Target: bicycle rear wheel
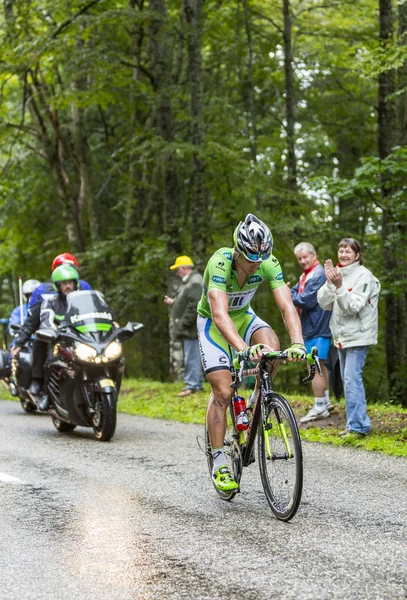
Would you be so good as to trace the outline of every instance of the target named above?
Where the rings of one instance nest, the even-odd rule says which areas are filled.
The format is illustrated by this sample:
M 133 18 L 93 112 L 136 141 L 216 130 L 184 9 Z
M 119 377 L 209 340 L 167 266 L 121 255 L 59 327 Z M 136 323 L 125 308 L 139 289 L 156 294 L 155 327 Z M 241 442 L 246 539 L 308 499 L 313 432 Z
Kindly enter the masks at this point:
M 258 448 L 259 466 L 263 488 L 268 502 L 275 516 L 280 520 L 288 521 L 296 514 L 301 500 L 303 480 L 303 462 L 301 441 L 295 418 L 288 401 L 280 395 L 273 392 L 268 394 L 265 402 L 262 407 L 263 417 L 259 425 L 258 440 Z
M 240 447 L 238 441 L 238 435 L 235 429 L 234 420 L 233 406 L 231 402 L 226 413 L 226 427 L 224 441 L 224 450 L 228 468 L 234 476 L 236 482 L 240 483 L 240 481 L 242 470 L 242 459 Z M 229 492 L 223 492 L 217 489 L 212 479 L 213 459 L 207 422 L 205 422 L 205 443 L 207 462 L 210 477 L 215 490 L 221 499 L 227 501 L 231 501 L 239 490 L 233 490 Z

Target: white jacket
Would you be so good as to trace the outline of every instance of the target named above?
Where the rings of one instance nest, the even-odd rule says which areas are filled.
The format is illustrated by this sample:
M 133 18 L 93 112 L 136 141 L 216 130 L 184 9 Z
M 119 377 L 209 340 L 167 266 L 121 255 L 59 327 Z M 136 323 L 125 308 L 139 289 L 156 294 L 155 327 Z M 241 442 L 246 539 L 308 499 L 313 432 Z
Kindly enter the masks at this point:
M 349 266 L 337 268 L 343 277 L 343 285 L 337 289 L 334 284 L 327 282 L 318 290 L 317 297 L 319 305 L 325 310 L 332 310 L 330 325 L 335 346 L 341 348 L 370 345 L 377 344 L 378 328 L 378 301 L 380 290 L 380 282 L 368 269 L 356 262 Z

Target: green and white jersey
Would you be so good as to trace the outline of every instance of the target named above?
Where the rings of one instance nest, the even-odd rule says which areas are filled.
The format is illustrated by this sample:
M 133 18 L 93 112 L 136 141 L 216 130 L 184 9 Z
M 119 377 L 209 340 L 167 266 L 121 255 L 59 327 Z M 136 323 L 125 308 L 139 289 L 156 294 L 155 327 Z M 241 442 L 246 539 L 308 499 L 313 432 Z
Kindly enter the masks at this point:
M 211 318 L 211 311 L 208 299 L 208 292 L 212 289 L 217 289 L 226 292 L 228 300 L 228 313 L 231 318 L 238 317 L 250 308 L 250 303 L 259 285 L 264 281 L 268 281 L 270 284 L 271 291 L 285 285 L 281 268 L 278 259 L 271 255 L 266 261 L 262 262 L 258 270 L 253 274 L 249 276 L 245 284 L 240 288 L 238 282 L 237 273 L 232 267 L 234 248 L 221 248 L 215 252 L 209 261 L 204 272 L 203 285 L 203 292 L 197 310 L 198 314 L 207 318 Z

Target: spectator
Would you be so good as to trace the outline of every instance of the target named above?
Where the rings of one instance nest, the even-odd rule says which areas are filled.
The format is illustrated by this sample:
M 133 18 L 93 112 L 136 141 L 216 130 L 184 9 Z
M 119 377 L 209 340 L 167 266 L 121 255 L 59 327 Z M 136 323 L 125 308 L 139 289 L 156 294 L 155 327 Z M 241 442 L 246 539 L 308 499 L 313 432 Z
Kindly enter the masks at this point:
M 362 374 L 369 346 L 377 343 L 378 327 L 378 301 L 380 290 L 380 282 L 369 270 L 362 265 L 361 246 L 354 238 L 344 238 L 339 242 L 338 255 L 339 262 L 336 269 L 330 259 L 325 262 L 326 283 L 318 292 L 318 302 L 323 309 L 332 311 L 330 325 L 335 346 L 339 348 L 339 357 L 346 404 L 347 426 L 339 435 L 348 436 L 352 434 L 365 435 L 372 431 L 367 409 Z
M 190 257 L 186 256 L 178 256 L 174 265 L 170 266 L 170 270 L 176 270 L 176 274 L 182 280 L 174 298 L 167 296 L 164 297 L 164 303 L 172 307 L 174 323 L 173 328 L 173 334 L 175 339 L 182 340 L 184 355 L 184 377 L 185 387 L 178 395 L 178 397 L 184 397 L 203 389 L 202 386 L 202 373 L 196 323 L 197 313 L 197 304 L 200 299 L 202 290 L 202 276 L 198 273 L 194 271 L 194 264 Z
M 317 347 L 323 377 L 316 375 L 311 383 L 315 399 L 314 407 L 299 421 L 303 423 L 328 417 L 330 412 L 334 407 L 329 398 L 329 373 L 326 366 L 332 336 L 329 328 L 330 312 L 324 310 L 318 305 L 317 292 L 326 281 L 324 269 L 318 260 L 315 249 L 311 243 L 303 242 L 295 247 L 294 252 L 303 272 L 297 284 L 290 290 L 293 302 L 300 316 L 302 331 L 307 353 L 311 352 L 312 347 Z
M 25 297 L 26 301 L 22 306 L 22 310 L 19 304 L 14 308 L 10 316 L 9 323 L 9 332 L 12 333 L 11 328 L 14 325 L 22 325 L 25 321 L 27 317 L 28 313 L 28 306 L 32 295 L 38 286 L 40 286 L 41 282 L 37 280 L 33 279 L 28 279 L 22 286 L 22 292 Z M 23 317 L 23 322 L 21 322 L 21 312 Z

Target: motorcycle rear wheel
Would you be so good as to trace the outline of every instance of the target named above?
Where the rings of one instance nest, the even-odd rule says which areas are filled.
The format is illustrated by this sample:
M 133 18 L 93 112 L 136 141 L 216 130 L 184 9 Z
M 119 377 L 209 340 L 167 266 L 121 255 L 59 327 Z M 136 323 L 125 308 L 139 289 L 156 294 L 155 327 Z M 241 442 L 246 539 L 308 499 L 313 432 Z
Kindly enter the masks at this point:
M 92 416 L 92 425 L 95 437 L 100 441 L 108 441 L 114 436 L 116 425 L 116 393 L 96 392 L 95 412 Z
M 53 416 L 52 419 L 54 425 L 57 430 L 58 431 L 62 433 L 67 432 L 73 431 L 76 427 L 76 425 L 74 424 L 65 422 L 58 418 Z

